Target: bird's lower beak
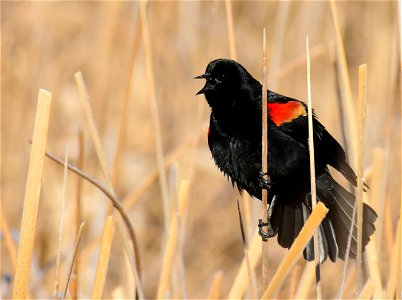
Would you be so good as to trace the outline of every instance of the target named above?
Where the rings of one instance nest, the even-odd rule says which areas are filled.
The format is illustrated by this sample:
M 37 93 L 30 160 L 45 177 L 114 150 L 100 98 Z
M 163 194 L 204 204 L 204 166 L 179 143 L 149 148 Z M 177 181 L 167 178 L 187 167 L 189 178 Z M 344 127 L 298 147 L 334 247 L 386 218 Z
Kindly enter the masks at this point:
M 196 93 L 196 95 L 204 94 L 207 90 L 207 85 L 205 85 L 201 90 Z

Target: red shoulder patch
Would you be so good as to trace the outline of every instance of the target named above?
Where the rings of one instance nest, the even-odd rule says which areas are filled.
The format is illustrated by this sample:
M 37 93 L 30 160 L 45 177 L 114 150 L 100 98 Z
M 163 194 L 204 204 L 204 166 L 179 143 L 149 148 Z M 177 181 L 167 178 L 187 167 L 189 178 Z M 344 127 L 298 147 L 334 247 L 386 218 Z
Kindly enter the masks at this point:
M 300 116 L 306 116 L 307 114 L 306 110 L 304 106 L 301 102 L 297 101 L 289 101 L 285 103 L 268 103 L 268 109 L 271 120 L 278 126 L 286 122 L 290 122 Z

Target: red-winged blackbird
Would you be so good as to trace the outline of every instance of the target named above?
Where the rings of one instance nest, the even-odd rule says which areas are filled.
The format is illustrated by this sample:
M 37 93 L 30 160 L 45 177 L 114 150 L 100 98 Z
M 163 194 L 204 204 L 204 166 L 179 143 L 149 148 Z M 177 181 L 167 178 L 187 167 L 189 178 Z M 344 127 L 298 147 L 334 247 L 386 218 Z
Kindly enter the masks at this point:
M 281 246 L 289 249 L 312 210 L 311 208 L 307 108 L 305 103 L 273 92 L 268 90 L 268 162 L 269 168 L 268 175 L 269 181 L 262 179 L 261 167 L 262 105 L 262 85 L 253 78 L 243 66 L 232 60 L 218 59 L 208 63 L 205 74 L 195 77 L 206 79 L 206 84 L 197 94 L 204 94 L 211 109 L 210 126 L 208 133 L 208 142 L 210 150 L 217 166 L 241 190 L 245 190 L 254 197 L 261 199 L 262 188 L 269 188 L 269 204 L 274 197 L 275 204 L 270 221 L 274 231 L 278 232 L 278 241 Z M 334 167 L 351 183 L 356 186 L 356 175 L 347 162 L 345 153 L 340 145 L 314 116 L 314 136 L 317 198 L 330 209 L 319 228 L 320 262 L 325 261 L 328 256 L 334 262 L 337 257 L 345 259 L 348 234 L 351 226 L 355 197 L 337 183 L 329 173 L 327 165 Z M 363 251 L 375 229 L 374 223 L 377 217 L 376 212 L 364 203 L 363 212 Z M 349 256 L 355 257 L 357 253 L 357 228 L 354 226 Z M 314 259 L 313 239 L 304 250 L 304 257 L 310 261 Z

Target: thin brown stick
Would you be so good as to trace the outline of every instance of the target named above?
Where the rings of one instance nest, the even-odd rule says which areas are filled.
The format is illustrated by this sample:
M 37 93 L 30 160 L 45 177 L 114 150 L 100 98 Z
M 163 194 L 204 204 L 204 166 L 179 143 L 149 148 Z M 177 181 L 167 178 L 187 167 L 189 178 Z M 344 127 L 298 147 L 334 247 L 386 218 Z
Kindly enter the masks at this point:
M 169 211 L 167 181 L 164 166 L 164 158 L 162 140 L 161 128 L 159 112 L 156 96 L 156 86 L 154 76 L 153 66 L 152 49 L 146 9 L 147 9 L 147 1 L 140 1 L 140 12 L 142 33 L 146 60 L 146 65 L 148 88 L 150 94 L 149 97 L 153 125 L 155 134 L 154 133 L 156 148 L 157 160 L 159 175 L 160 187 L 161 189 L 164 218 L 165 229 L 168 230 L 170 221 L 169 220 L 170 216 Z
M 363 274 L 362 241 L 363 212 L 363 166 L 364 144 L 365 119 L 366 115 L 367 87 L 367 65 L 359 65 L 359 108 L 358 129 L 357 160 L 357 195 L 356 199 L 357 205 L 357 253 L 357 287 L 356 289 L 358 295 L 363 287 Z
M 62 193 L 60 209 L 60 220 L 58 234 L 58 247 L 56 259 L 56 275 L 54 291 L 54 299 L 58 299 L 58 291 L 60 276 L 60 263 L 61 253 L 62 241 L 64 222 L 65 206 L 67 186 L 68 168 L 67 170 L 68 160 L 69 148 L 67 143 L 66 147 L 64 163 L 64 175 Z
M 235 43 L 235 39 L 233 21 L 233 17 L 232 4 L 231 0 L 225 0 L 226 18 L 227 22 L 228 34 L 229 43 L 230 55 L 231 59 L 236 60 L 237 58 Z
M 115 227 L 115 220 L 113 216 L 108 216 L 105 223 L 104 232 L 101 245 L 100 252 L 98 260 L 94 285 L 92 293 L 92 299 L 101 299 L 102 296 L 107 273 L 110 254 L 114 235 Z
M 313 122 L 312 104 L 311 87 L 311 79 L 309 45 L 308 37 L 306 37 L 307 68 L 307 83 L 308 105 L 308 133 L 310 169 L 310 177 L 311 197 L 312 209 L 314 210 L 317 204 L 316 191 L 315 161 L 314 141 Z M 314 235 L 314 254 L 315 260 L 316 282 L 317 300 L 322 298 L 321 286 L 320 271 L 320 254 L 318 242 L 319 242 L 319 231 L 317 230 Z
M 107 197 L 112 203 L 115 208 L 121 216 L 129 234 L 131 242 L 133 243 L 134 251 L 134 255 L 136 262 L 137 268 L 140 275 L 140 259 L 138 251 L 138 245 L 136 236 L 134 228 L 125 209 L 116 196 L 112 194 L 112 192 L 108 190 L 106 186 L 103 185 L 100 181 L 88 174 L 78 168 L 70 163 L 68 165 L 68 169 L 73 172 L 80 176 L 95 186 L 107 196 Z M 46 156 L 55 162 L 63 166 L 64 166 L 64 162 L 59 158 L 50 152 L 46 151 Z
M 38 101 L 35 120 L 31 153 L 28 174 L 24 203 L 23 213 L 21 222 L 20 237 L 16 265 L 16 269 L 14 277 L 13 299 L 21 299 L 26 298 L 28 290 L 30 273 L 30 268 L 32 256 L 39 201 L 43 171 L 46 144 L 48 132 L 52 94 L 45 90 L 39 90 Z
M 268 108 L 267 103 L 268 99 L 267 86 L 267 57 L 266 34 L 266 30 L 264 27 L 263 34 L 263 50 L 262 83 L 262 169 L 263 175 L 268 173 L 268 117 Z M 268 285 L 268 243 L 267 239 L 262 239 L 262 286 L 264 291 Z M 268 196 L 268 189 L 262 189 L 262 218 L 263 222 L 267 222 Z M 264 179 L 268 179 L 268 175 L 264 175 Z
M 322 202 L 318 202 L 316 208 L 313 210 L 296 239 L 294 241 L 286 256 L 281 263 L 273 277 L 269 285 L 263 294 L 262 299 L 271 299 L 274 295 L 288 273 L 291 269 L 294 263 L 309 241 L 312 237 L 315 231 L 321 223 L 325 217 L 328 212 L 328 210 Z
M 84 220 L 80 225 L 80 226 L 77 233 L 76 242 L 74 250 L 73 258 L 71 262 L 69 271 L 66 284 L 65 286 L 63 295 L 62 300 L 64 300 L 66 296 L 69 285 L 70 282 L 73 276 L 73 273 L 74 267 L 78 257 L 78 251 L 81 238 L 82 234 L 85 224 Z
M 250 291 L 251 300 L 252 299 L 254 299 L 255 292 L 254 291 L 254 286 L 253 281 L 252 270 L 251 266 L 248 252 L 246 239 L 241 212 L 240 207 L 239 201 L 237 199 L 237 205 L 239 217 L 240 229 L 242 237 L 243 248 L 244 250 L 244 255 L 246 263 L 248 276 Z

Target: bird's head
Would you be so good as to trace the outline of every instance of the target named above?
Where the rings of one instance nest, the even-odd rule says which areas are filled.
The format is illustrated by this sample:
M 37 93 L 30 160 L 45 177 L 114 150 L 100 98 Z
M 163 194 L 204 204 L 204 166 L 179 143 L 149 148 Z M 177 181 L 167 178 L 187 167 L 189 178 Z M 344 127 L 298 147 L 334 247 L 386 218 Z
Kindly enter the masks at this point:
M 215 107 L 218 105 L 228 105 L 228 102 L 233 102 L 238 96 L 243 85 L 251 76 L 246 70 L 246 69 L 234 60 L 222 59 L 218 59 L 209 63 L 204 74 L 196 77 L 193 79 L 206 79 L 205 86 L 196 95 L 204 94 L 210 106 Z

